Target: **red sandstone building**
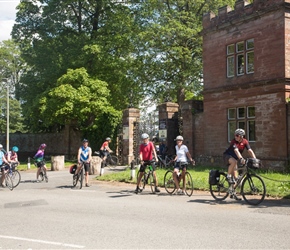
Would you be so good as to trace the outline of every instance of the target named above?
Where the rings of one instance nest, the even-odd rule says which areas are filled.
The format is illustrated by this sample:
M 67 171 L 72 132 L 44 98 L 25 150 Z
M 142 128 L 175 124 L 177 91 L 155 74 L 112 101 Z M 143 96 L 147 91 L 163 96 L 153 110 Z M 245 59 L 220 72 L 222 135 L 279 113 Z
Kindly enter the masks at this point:
M 203 55 L 204 77 L 204 89 L 203 138 L 194 138 L 200 146 L 195 145 L 195 155 L 203 154 L 211 156 L 220 155 L 234 135 L 234 130 L 239 127 L 245 129 L 247 137 L 258 158 L 264 159 L 270 167 L 284 167 L 288 162 L 290 151 L 289 114 L 287 100 L 289 98 L 290 62 L 290 0 L 255 0 L 251 5 L 243 0 L 237 0 L 233 10 L 227 6 L 220 8 L 217 17 L 212 12 L 203 16 Z

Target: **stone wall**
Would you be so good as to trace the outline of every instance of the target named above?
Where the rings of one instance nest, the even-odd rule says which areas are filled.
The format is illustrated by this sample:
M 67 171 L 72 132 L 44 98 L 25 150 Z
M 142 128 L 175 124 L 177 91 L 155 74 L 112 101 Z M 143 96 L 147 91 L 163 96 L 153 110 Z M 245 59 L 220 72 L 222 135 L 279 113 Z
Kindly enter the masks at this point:
M 45 153 L 46 158 L 50 160 L 50 156 L 64 155 L 66 159 L 77 159 L 77 152 L 82 143 L 81 142 L 82 139 L 80 131 L 75 131 L 74 129 L 67 126 L 64 130 L 59 133 L 30 134 L 26 134 L 16 133 L 9 135 L 9 142 L 10 148 L 16 145 L 19 149 L 19 153 L 18 153 L 20 161 L 26 161 L 28 157 L 33 157 L 38 149 L 39 145 L 43 143 L 47 144 L 47 147 Z M 0 134 L 0 143 L 6 148 L 5 141 L 6 143 L 6 134 Z

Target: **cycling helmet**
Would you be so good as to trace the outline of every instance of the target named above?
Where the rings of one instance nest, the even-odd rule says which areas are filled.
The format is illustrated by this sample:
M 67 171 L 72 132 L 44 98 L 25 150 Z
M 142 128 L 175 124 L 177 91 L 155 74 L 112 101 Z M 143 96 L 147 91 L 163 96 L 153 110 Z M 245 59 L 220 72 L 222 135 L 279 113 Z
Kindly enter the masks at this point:
M 177 141 L 178 140 L 183 141 L 183 137 L 179 135 L 179 136 L 176 137 L 175 141 Z
M 17 150 L 19 150 L 17 146 L 13 146 L 12 149 L 12 151 L 17 152 L 19 151 Z
M 84 140 L 81 142 L 85 143 L 83 142 L 88 142 L 88 139 L 82 139 Z
M 112 138 L 108 137 L 107 136 L 106 141 L 110 141 L 111 139 Z
M 46 144 L 42 143 L 44 144 L 41 144 L 39 148 L 41 149 L 45 149 L 46 148 Z
M 3 148 L 3 146 L 4 145 L 0 144 L 0 148 Z
M 143 133 L 141 136 L 142 139 L 146 139 L 150 137 L 149 136 L 147 133 Z
M 242 129 L 239 129 L 235 130 L 235 135 L 245 136 L 243 135 L 245 135 L 245 131 Z

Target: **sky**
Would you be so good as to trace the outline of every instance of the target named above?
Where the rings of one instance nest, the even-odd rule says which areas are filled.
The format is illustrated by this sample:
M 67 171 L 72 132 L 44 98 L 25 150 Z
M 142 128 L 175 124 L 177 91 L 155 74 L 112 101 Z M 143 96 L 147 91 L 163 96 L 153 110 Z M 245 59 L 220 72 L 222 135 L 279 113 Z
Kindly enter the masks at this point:
M 10 34 L 15 21 L 16 15 L 16 7 L 20 2 L 20 0 L 0 0 L 0 41 L 7 40 L 11 38 Z

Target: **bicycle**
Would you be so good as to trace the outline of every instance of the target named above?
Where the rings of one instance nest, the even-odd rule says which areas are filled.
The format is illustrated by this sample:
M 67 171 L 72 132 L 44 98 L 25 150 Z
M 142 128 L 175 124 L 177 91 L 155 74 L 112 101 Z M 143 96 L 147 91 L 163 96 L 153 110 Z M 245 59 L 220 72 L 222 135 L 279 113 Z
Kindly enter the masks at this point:
M 178 181 L 181 188 L 182 186 L 185 190 L 185 193 L 190 197 L 192 194 L 194 189 L 193 184 L 193 182 L 191 174 L 187 171 L 185 173 L 185 181 L 183 182 L 182 176 L 179 170 L 178 175 Z M 165 173 L 164 178 L 164 183 L 165 189 L 169 195 L 174 193 L 176 189 L 176 185 L 174 181 L 173 175 L 174 171 L 173 170 L 169 170 Z M 187 162 L 182 162 L 180 163 L 181 167 L 185 166 L 186 168 L 189 163 Z
M 118 166 L 119 165 L 117 156 L 113 155 L 112 155 L 109 153 L 108 153 L 105 164 L 105 166 L 109 166 L 108 167 L 113 169 L 117 167 L 115 166 Z M 104 157 L 104 155 L 99 151 L 95 151 L 94 154 L 95 154 L 101 158 L 102 160 Z
M 38 165 L 41 165 L 40 168 L 39 176 L 41 181 L 42 181 L 46 180 L 44 181 L 48 182 L 48 177 L 46 171 L 45 167 L 44 169 L 45 162 L 43 161 L 39 162 L 34 162 L 34 164 L 38 169 Z
M 81 163 L 81 168 L 79 172 L 77 173 L 79 174 L 74 174 L 73 177 L 73 187 L 75 188 L 82 189 L 84 177 L 84 162 Z
M 10 166 L 9 164 L 5 164 L 1 166 L 0 169 L 4 168 L 4 172 L 5 178 L 4 177 L 5 184 L 2 184 L 11 190 L 12 192 L 13 188 L 13 181 L 10 176 L 9 173 Z M 0 174 L 0 179 L 2 179 L 2 170 Z
M 236 193 L 236 189 L 240 189 L 240 193 L 246 202 L 251 205 L 257 205 L 261 203 L 264 199 L 266 194 L 266 188 L 264 182 L 261 177 L 251 170 L 260 168 L 260 160 L 252 158 L 247 158 L 249 159 L 245 159 L 245 164 L 238 168 L 239 172 L 238 180 L 234 184 L 229 182 L 227 178 L 227 173 L 218 171 L 215 177 L 217 181 L 209 180 L 210 188 L 210 192 L 214 199 L 218 201 L 225 200 L 229 196 L 238 200 Z
M 13 182 L 13 188 L 17 187 L 19 184 L 21 180 L 21 176 L 19 171 L 17 169 L 18 164 L 20 163 L 17 162 L 13 162 L 15 163 L 11 163 L 8 173 Z
M 168 155 L 165 156 L 165 159 L 162 159 L 161 155 L 157 155 L 158 161 L 157 166 L 163 168 L 169 168 L 173 167 L 174 164 L 173 157 Z
M 154 172 L 152 164 L 154 164 L 154 161 L 145 161 L 144 164 L 148 164 L 147 167 L 149 168 L 146 168 L 142 177 L 140 181 L 141 187 L 142 192 L 145 188 L 146 184 L 149 184 L 151 189 L 151 191 L 153 194 L 155 193 L 156 183 L 153 173 Z M 137 174 L 137 180 L 138 180 L 141 173 L 140 170 L 139 170 Z

